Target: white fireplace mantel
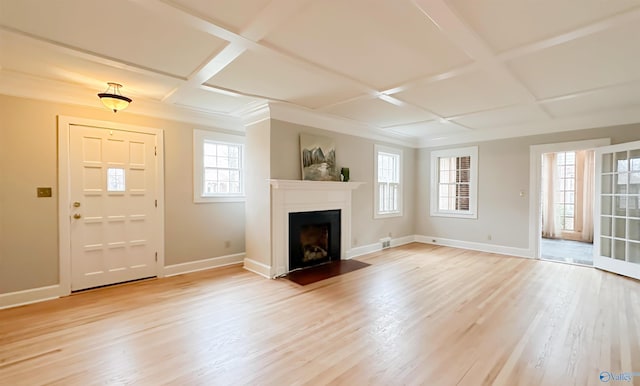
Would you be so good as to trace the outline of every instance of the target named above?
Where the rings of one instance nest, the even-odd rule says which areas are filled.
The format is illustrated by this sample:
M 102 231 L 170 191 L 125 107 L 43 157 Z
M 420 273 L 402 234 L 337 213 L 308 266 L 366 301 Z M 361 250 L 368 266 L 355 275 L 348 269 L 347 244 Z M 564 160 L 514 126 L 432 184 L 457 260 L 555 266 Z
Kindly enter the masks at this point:
M 334 210 L 341 210 L 341 259 L 345 259 L 351 245 L 351 193 L 365 182 L 343 182 L 321 181 L 291 180 L 270 179 L 271 191 L 271 203 L 272 259 L 271 263 L 272 271 L 272 277 L 277 277 L 289 272 L 289 245 L 288 241 L 289 233 L 289 213 L 309 211 Z

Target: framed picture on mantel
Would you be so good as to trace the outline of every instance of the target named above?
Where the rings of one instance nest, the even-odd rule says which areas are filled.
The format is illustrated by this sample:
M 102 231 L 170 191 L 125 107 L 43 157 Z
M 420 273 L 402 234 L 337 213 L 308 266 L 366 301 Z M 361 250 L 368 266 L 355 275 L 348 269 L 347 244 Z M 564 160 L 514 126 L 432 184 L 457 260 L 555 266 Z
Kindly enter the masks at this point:
M 335 143 L 332 138 L 307 134 L 300 134 L 301 161 L 302 167 L 302 179 L 316 181 L 340 181 L 340 171 L 336 166 L 335 147 Z

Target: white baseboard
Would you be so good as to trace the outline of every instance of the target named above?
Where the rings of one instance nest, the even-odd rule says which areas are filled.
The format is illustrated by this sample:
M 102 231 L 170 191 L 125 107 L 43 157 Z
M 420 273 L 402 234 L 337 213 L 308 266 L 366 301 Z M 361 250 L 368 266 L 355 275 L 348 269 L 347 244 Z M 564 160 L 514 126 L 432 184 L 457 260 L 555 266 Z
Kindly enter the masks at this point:
M 395 247 L 411 243 L 416 241 L 416 235 L 408 235 L 410 236 L 406 236 L 397 238 L 391 240 L 391 247 Z
M 244 258 L 244 269 L 252 272 L 269 279 L 273 278 L 271 271 L 271 267 L 265 264 L 256 261 L 249 258 Z
M 194 261 L 166 266 L 164 268 L 164 276 L 167 277 L 214 268 L 235 264 L 242 263 L 246 253 L 239 253 L 235 254 L 217 257 Z
M 382 247 L 381 243 L 375 243 L 366 245 L 353 248 L 346 253 L 346 258 L 349 259 L 360 256 L 370 253 L 381 251 Z M 415 235 L 410 235 L 397 238 L 391 239 L 390 247 L 395 247 L 407 244 L 415 241 Z
M 25 290 L 2 294 L 0 294 L 0 309 L 8 308 L 44 301 L 61 297 L 61 289 L 59 284 L 43 287 Z
M 448 239 L 431 236 L 416 235 L 414 241 L 427 244 L 440 245 L 484 252 L 500 254 L 528 258 L 533 258 L 533 251 L 529 249 L 512 247 L 499 245 Z
M 361 246 L 353 248 L 346 252 L 346 259 L 349 259 L 382 250 L 381 243 L 375 243 Z

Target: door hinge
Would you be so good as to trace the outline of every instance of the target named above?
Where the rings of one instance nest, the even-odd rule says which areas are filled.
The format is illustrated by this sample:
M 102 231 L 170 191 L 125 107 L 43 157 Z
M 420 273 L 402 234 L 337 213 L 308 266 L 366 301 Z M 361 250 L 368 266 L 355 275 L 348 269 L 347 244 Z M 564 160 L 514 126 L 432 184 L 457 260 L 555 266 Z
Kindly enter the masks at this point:
M 158 259 L 158 252 L 155 252 L 155 260 L 157 263 Z
M 156 198 L 155 202 L 155 206 L 157 209 L 158 205 L 158 201 Z
M 157 156 L 157 148 L 158 147 L 154 146 L 154 155 Z

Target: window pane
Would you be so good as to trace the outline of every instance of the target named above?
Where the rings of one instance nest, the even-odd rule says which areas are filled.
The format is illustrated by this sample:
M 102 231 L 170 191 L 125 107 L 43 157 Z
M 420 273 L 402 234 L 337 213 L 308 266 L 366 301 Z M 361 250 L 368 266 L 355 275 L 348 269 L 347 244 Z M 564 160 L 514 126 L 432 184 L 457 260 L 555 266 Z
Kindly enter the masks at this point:
M 228 155 L 228 145 L 224 144 L 217 144 L 217 155 L 220 157 L 227 157 Z
M 215 156 L 216 154 L 216 145 L 215 143 L 205 142 L 204 145 L 204 152 L 205 156 Z
M 471 157 L 467 156 L 463 157 L 458 157 L 456 158 L 457 164 L 457 169 L 470 169 L 470 167 Z
M 572 218 L 566 217 L 564 221 L 564 229 L 567 230 L 573 230 L 574 228 L 574 219 Z
M 456 196 L 459 197 L 466 197 L 466 198 L 470 197 L 470 188 L 468 184 L 458 184 L 456 190 Z
M 456 204 L 456 210 L 469 210 L 469 199 L 467 198 L 458 198 Z
M 569 165 L 574 165 L 575 163 L 575 152 L 566 152 L 565 154 L 566 164 Z
M 457 171 L 457 182 L 470 182 L 470 170 L 459 170 L 461 171 Z
M 112 192 L 123 192 L 126 190 L 125 185 L 125 168 L 107 168 L 107 191 Z

